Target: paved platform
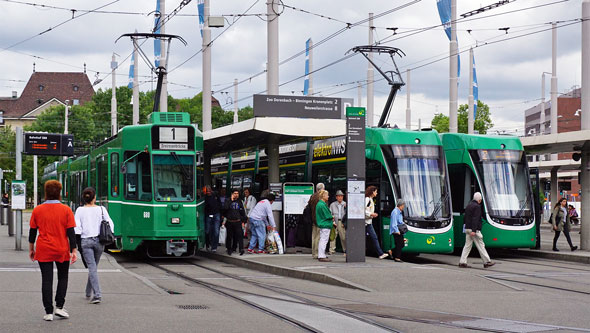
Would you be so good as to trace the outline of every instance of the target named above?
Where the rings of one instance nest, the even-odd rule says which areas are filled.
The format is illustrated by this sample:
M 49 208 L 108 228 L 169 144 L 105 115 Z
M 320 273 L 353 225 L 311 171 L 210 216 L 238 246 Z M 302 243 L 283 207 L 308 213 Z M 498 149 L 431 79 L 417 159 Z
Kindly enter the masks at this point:
M 349 288 L 370 291 L 379 289 L 378 284 L 364 283 L 373 279 L 364 280 L 355 278 L 350 272 L 359 272 L 364 268 L 369 268 L 374 272 L 373 268 L 391 268 L 397 264 L 391 260 L 381 260 L 367 256 L 365 263 L 347 263 L 344 255 L 340 253 L 330 256 L 333 262 L 328 263 L 320 262 L 316 259 L 312 259 L 310 250 L 303 253 L 271 254 L 246 254 L 239 256 L 236 252 L 229 257 L 225 252 L 225 246 L 221 245 L 216 253 L 200 251 L 198 255 L 234 265 L 267 273 L 307 280 Z M 554 234 L 549 223 L 541 227 L 541 249 L 507 249 L 497 250 L 493 249 L 489 251 L 492 255 L 505 256 L 518 256 L 542 258 L 577 263 L 590 264 L 590 251 L 579 250 L 571 252 L 565 238 L 562 233 L 558 241 L 559 252 L 552 251 L 552 242 Z M 574 244 L 579 246 L 579 232 L 580 226 L 573 226 L 571 237 Z M 445 261 L 450 263 L 454 260 L 458 263 L 460 257 L 450 255 Z M 477 250 L 472 250 L 472 256 L 477 254 Z M 385 280 L 388 276 L 382 276 Z

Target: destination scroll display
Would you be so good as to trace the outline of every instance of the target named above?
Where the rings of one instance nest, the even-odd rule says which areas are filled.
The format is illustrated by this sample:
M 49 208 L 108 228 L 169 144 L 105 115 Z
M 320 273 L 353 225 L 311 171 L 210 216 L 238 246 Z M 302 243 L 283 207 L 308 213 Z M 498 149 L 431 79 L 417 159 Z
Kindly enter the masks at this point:
M 152 128 L 152 149 L 159 150 L 190 150 L 194 149 L 194 127 L 170 126 L 159 126 Z

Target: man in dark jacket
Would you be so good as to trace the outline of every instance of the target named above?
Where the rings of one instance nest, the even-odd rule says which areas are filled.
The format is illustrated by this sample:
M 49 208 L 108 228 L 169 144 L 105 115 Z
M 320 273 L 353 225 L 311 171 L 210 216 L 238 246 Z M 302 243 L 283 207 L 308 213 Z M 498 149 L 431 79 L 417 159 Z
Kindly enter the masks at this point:
M 212 252 L 216 252 L 219 240 L 220 218 L 220 212 L 221 204 L 219 198 L 215 192 L 213 192 L 210 186 L 206 186 L 205 207 L 204 206 L 205 220 L 205 226 L 206 244 L 207 250 L 211 250 Z
M 459 267 L 463 268 L 467 268 L 471 267 L 466 262 L 474 242 L 482 259 L 484 268 L 487 268 L 492 266 L 496 263 L 492 262 L 485 248 L 485 245 L 483 241 L 483 236 L 481 232 L 482 222 L 482 210 L 481 208 L 482 196 L 480 192 L 476 192 L 473 197 L 473 200 L 466 206 L 464 218 L 466 239 L 460 260 Z
M 240 255 L 244 255 L 243 236 L 243 226 L 245 225 L 247 218 L 243 204 L 239 197 L 239 191 L 235 189 L 232 191 L 230 199 L 226 200 L 223 209 L 223 215 L 227 221 L 225 225 L 227 231 L 226 246 L 228 255 L 231 255 L 238 247 Z

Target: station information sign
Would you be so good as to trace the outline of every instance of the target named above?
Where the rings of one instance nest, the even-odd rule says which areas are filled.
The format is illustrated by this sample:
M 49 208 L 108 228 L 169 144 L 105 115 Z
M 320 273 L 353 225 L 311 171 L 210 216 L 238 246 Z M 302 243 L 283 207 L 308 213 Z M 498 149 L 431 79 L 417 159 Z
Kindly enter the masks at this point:
M 64 156 L 72 156 L 74 153 L 74 146 L 73 144 L 74 136 L 70 134 L 37 133 L 25 133 L 24 148 L 24 153 L 32 155 L 41 155 Z

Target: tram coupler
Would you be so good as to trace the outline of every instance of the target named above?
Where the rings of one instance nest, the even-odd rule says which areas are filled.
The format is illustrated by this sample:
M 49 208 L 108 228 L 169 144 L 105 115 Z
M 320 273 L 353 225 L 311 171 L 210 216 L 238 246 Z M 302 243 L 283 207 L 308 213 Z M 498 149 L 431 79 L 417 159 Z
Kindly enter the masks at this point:
M 169 240 L 167 241 L 166 242 L 166 254 L 169 255 L 173 255 L 178 257 L 187 252 L 188 250 L 188 243 L 183 240 L 179 241 Z

